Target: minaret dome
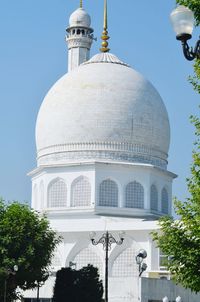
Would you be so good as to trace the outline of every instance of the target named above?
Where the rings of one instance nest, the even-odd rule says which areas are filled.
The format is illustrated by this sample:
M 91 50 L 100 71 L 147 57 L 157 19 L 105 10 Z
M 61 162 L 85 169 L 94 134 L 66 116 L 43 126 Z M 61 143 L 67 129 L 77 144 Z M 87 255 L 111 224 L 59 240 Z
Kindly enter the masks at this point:
M 69 26 L 72 27 L 77 26 L 90 27 L 91 23 L 91 19 L 89 14 L 84 10 L 86 9 L 81 8 L 79 8 L 73 12 L 70 17 L 69 22 Z

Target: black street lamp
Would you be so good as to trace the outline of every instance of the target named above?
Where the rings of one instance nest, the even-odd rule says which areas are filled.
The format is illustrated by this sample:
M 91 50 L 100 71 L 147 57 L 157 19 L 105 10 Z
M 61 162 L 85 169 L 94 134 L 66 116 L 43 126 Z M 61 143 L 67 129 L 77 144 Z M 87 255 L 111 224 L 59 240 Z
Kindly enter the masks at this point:
M 39 302 L 40 301 L 39 294 L 40 288 L 40 284 L 41 283 L 37 282 L 37 300 L 35 301 Z
M 136 262 L 138 265 L 139 276 L 140 278 L 142 274 L 147 268 L 147 264 L 142 261 L 147 257 L 147 252 L 143 249 L 141 249 L 137 255 L 136 258 Z
M 7 285 L 8 279 L 10 275 L 15 275 L 18 270 L 18 266 L 16 265 L 14 265 L 13 269 L 8 268 L 8 269 L 5 270 L 6 275 L 4 283 L 4 302 L 8 301 L 7 300 Z
M 196 44 L 194 48 L 190 48 L 187 42 L 192 37 L 192 33 L 194 25 L 194 14 L 189 8 L 182 5 L 178 6 L 177 7 L 177 8 L 173 10 L 170 16 L 172 25 L 176 34 L 176 39 L 180 41 L 181 41 L 184 55 L 186 59 L 192 61 L 190 60 L 196 59 L 194 58 L 200 59 L 200 38 L 196 43 Z
M 122 244 L 124 240 L 123 235 L 122 233 L 118 234 L 120 235 L 120 240 L 116 240 L 113 236 L 112 234 L 107 231 L 107 232 L 102 235 L 98 240 L 95 240 L 94 236 L 96 235 L 95 233 L 91 233 L 91 241 L 93 245 L 97 245 L 101 243 L 103 246 L 104 251 L 105 249 L 105 302 L 108 302 L 108 251 L 111 250 L 111 245 L 114 244 L 120 245 Z

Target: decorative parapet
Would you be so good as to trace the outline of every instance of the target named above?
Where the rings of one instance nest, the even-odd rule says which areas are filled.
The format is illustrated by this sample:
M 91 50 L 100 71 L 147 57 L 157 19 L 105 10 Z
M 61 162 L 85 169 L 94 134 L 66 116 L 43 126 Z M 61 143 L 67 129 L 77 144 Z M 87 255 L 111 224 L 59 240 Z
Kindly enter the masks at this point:
M 66 37 L 66 41 L 68 42 L 68 49 L 79 47 L 88 48 L 86 49 L 90 50 L 93 40 L 91 37 L 84 37 L 86 36 L 80 37 L 80 35 L 74 35 L 72 36 Z
M 155 149 L 151 148 L 147 148 L 146 146 L 128 143 L 114 142 L 90 142 L 84 143 L 72 143 L 66 144 L 56 145 L 41 149 L 38 152 L 38 166 L 42 165 L 63 163 L 72 161 L 99 160 L 107 160 L 116 161 L 146 163 L 154 165 L 163 169 L 167 169 L 167 154 Z

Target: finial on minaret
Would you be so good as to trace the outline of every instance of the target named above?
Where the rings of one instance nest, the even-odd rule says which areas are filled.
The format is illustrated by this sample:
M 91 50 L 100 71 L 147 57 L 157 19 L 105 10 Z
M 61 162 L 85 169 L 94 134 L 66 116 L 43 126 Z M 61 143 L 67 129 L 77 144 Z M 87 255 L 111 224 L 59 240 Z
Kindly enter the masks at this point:
M 101 37 L 102 41 L 101 46 L 102 44 L 102 48 L 100 48 L 100 51 L 104 53 L 109 52 L 110 49 L 108 47 L 108 41 L 110 37 L 108 36 L 107 23 L 107 0 L 104 0 L 104 27 L 103 32 Z
M 83 0 L 80 0 L 80 8 L 83 8 Z

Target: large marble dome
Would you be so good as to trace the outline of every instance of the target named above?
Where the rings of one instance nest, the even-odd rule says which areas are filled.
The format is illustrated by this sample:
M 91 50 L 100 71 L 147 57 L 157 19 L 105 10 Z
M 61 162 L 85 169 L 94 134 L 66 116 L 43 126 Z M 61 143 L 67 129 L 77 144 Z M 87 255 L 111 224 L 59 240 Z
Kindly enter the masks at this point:
M 38 159 L 38 165 L 63 164 L 70 162 L 91 161 L 133 162 L 138 163 L 151 164 L 166 169 L 170 136 L 170 132 L 168 116 L 165 106 L 160 96 L 155 88 L 143 76 L 113 55 L 108 53 L 104 54 L 102 53 L 95 56 L 88 61 L 69 73 L 65 75 L 55 83 L 46 96 L 39 111 L 36 126 L 36 140 Z

